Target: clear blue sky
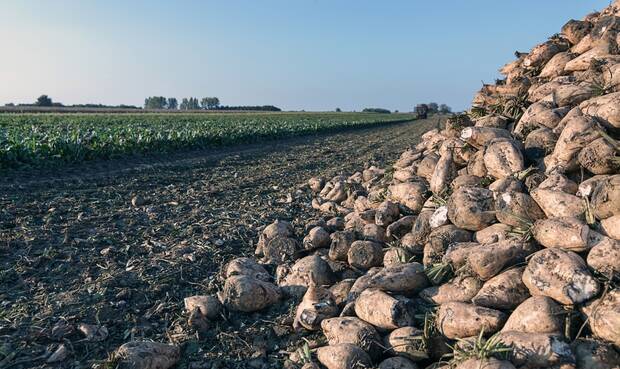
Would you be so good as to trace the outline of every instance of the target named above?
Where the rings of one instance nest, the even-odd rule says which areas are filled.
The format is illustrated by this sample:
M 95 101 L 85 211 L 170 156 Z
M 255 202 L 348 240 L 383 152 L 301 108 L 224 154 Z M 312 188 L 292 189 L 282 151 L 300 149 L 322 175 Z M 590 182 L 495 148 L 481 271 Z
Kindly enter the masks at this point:
M 30 102 L 43 92 L 64 103 L 142 104 L 145 96 L 218 96 L 224 105 L 273 104 L 286 109 L 331 110 L 337 107 L 348 110 L 372 106 L 409 111 L 416 102 L 442 101 L 457 109 L 465 109 L 482 81 L 491 81 L 498 76 L 497 68 L 513 58 L 514 50 L 526 51 L 556 32 L 570 18 L 578 19 L 609 4 L 609 0 L 526 0 L 514 1 L 480 0 L 423 1 L 413 0 L 221 0 L 217 1 L 23 0 L 1 0 L 0 27 L 2 54 L 0 58 L 0 104 L 11 102 Z

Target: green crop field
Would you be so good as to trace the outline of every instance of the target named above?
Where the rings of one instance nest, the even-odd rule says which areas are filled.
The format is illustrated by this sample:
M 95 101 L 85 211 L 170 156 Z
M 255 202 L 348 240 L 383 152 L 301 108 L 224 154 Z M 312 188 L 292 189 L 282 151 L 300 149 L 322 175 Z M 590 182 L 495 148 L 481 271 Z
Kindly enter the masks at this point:
M 185 114 L 156 113 L 152 114 L 0 114 L 0 167 L 5 168 L 50 166 L 96 159 L 105 159 L 127 155 L 150 153 L 163 153 L 185 149 L 208 148 L 244 143 L 253 143 L 276 138 L 301 135 L 353 127 L 358 127 L 414 119 L 412 114 L 338 113 L 219 113 Z

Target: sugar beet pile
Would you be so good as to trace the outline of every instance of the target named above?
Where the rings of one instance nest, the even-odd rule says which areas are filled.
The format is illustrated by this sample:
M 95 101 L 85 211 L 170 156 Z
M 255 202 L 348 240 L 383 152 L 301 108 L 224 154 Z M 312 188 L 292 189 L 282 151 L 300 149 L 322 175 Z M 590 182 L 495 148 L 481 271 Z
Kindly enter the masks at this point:
M 233 259 L 224 269 L 222 291 L 216 296 L 191 296 L 185 302 L 191 327 L 207 329 L 222 311 L 257 312 L 287 299 L 298 301 L 293 327 L 298 330 L 321 331 L 327 341 L 324 347 L 303 346 L 291 354 L 285 366 L 334 369 L 378 367 L 382 369 L 427 367 L 440 368 L 620 368 L 620 291 L 618 284 L 620 265 L 620 143 L 616 140 L 620 133 L 620 0 L 602 11 L 567 23 L 559 33 L 500 69 L 505 78 L 480 89 L 469 112 L 449 118 L 443 128 L 424 133 L 421 143 L 407 151 L 389 169 L 370 167 L 349 176 L 310 179 L 305 188 L 315 194 L 312 206 L 323 216 L 318 219 L 309 214 L 303 240 L 298 239 L 292 225 L 280 220 L 263 229 L 254 258 Z M 175 364 L 180 355 L 178 347 L 154 343 L 133 342 L 122 346 L 115 354 L 118 360 L 144 368 L 165 368 Z M 277 265 L 275 275 L 268 274 L 265 264 Z

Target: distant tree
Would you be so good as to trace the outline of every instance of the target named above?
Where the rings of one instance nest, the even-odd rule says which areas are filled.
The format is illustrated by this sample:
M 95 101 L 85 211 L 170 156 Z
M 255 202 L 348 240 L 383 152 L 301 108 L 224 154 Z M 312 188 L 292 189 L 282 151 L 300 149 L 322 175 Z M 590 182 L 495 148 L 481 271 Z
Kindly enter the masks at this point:
M 337 112 L 341 112 L 341 109 L 340 108 L 336 108 L 335 111 Z
M 16 105 L 13 103 L 7 103 L 6 102 L 5 107 L 13 107 Z
M 167 101 L 165 97 L 161 96 L 150 96 L 152 97 L 148 97 L 145 99 L 145 103 L 144 105 L 145 109 L 165 109 L 167 105 Z
M 433 102 L 429 103 L 428 104 L 429 113 L 433 114 L 438 112 L 439 111 L 439 107 L 437 103 Z
M 219 107 L 220 103 L 219 98 L 215 97 L 212 97 L 210 101 L 211 105 L 211 109 L 217 109 Z
M 200 107 L 199 99 L 192 97 L 188 98 L 183 98 L 183 99 L 180 105 L 180 109 L 183 110 L 198 110 L 202 107 Z
M 53 103 L 51 98 L 46 95 L 41 95 L 37 100 L 35 103 L 36 106 L 40 106 L 47 107 L 52 106 Z
M 176 98 L 172 97 L 171 97 L 167 99 L 167 101 L 166 108 L 170 110 L 176 110 L 178 107 L 178 102 Z
M 205 97 L 201 99 L 200 105 L 202 108 L 207 110 L 218 109 L 218 108 L 220 104 L 219 99 L 216 97 Z
M 394 110 L 394 113 L 399 113 L 399 110 Z
M 439 112 L 443 114 L 447 114 L 451 113 L 452 110 L 451 109 L 448 105 L 444 104 L 441 104 L 439 107 Z

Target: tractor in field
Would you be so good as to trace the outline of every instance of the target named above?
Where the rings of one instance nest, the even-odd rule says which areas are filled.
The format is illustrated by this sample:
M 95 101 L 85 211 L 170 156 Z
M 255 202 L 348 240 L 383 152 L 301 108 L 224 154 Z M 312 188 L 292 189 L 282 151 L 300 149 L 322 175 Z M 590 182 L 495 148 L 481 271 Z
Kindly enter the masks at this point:
M 427 104 L 419 104 L 415 106 L 415 111 L 417 118 L 418 119 L 427 119 L 429 109 Z

